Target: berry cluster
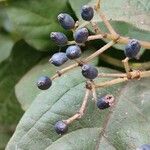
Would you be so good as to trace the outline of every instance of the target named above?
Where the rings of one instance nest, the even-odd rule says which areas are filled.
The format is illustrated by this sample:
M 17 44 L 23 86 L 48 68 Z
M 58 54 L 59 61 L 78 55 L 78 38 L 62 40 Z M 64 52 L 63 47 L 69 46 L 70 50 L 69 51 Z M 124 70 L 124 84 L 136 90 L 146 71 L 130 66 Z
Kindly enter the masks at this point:
M 98 75 L 98 69 L 85 61 L 81 61 L 77 59 L 81 56 L 82 51 L 81 47 L 87 40 L 89 36 L 89 34 L 88 29 L 84 27 L 80 28 L 76 26 L 76 22 L 74 20 L 69 14 L 65 13 L 62 13 L 58 15 L 58 21 L 63 28 L 67 30 L 72 30 L 75 43 L 75 44 L 70 45 L 67 37 L 64 33 L 58 32 L 52 32 L 50 35 L 51 40 L 59 46 L 61 47 L 69 45 L 68 47 L 67 46 L 66 52 L 58 52 L 53 55 L 50 59 L 49 62 L 57 67 L 62 65 L 70 59 L 70 60 L 74 60 L 77 62 L 81 62 L 77 65 L 81 67 L 81 72 L 84 77 L 92 84 L 94 81 L 92 80 L 99 76 Z M 127 44 L 125 47 L 125 54 L 128 59 L 135 58 L 137 58 L 136 57 L 140 50 L 141 46 L 139 41 L 134 39 L 131 39 Z M 97 102 L 97 107 L 102 110 L 108 108 L 114 104 L 114 98 L 112 95 L 106 94 L 106 95 L 98 97 L 98 99 L 95 95 L 95 98 Z M 94 15 L 94 11 L 92 7 L 86 5 L 82 7 L 81 12 L 81 16 L 83 20 L 92 22 L 91 21 Z M 52 84 L 52 79 L 46 76 L 43 76 L 38 79 L 37 84 L 38 88 L 42 90 L 47 90 Z M 65 121 L 58 121 L 55 125 L 55 131 L 59 134 L 63 134 L 67 132 L 68 128 L 68 124 L 73 121 L 68 122 L 64 120 Z M 83 110 L 86 108 L 82 107 L 81 108 L 80 114 L 78 114 L 78 118 L 82 117 Z M 88 89 L 92 88 L 89 85 Z M 127 69 L 126 71 L 128 73 L 129 73 Z M 94 54 L 94 56 L 96 55 L 98 54 Z M 94 58 L 93 56 L 92 54 L 92 58 Z M 85 101 L 86 103 L 86 99 L 85 97 Z

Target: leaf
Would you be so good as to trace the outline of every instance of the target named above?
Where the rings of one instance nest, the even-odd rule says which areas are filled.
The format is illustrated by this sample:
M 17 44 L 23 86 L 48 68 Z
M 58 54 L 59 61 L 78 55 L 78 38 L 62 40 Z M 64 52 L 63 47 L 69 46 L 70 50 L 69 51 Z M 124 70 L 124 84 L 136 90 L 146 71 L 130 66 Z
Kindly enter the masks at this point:
M 22 114 L 22 111 L 16 99 L 15 93 L 14 91 L 14 87 L 17 81 L 23 76 L 25 72 L 29 69 L 41 58 L 42 54 L 41 52 L 37 52 L 33 49 L 24 43 L 25 42 L 20 41 L 14 46 L 11 54 L 9 58 L 8 58 L 0 64 L 0 124 L 4 125 L 7 124 L 17 123 L 20 118 Z
M 58 1 L 58 0 L 52 1 L 54 2 L 47 0 L 40 1 L 42 0 L 25 0 L 27 1 L 21 0 L 8 0 L 8 6 L 6 10 L 10 21 L 13 25 L 12 31 L 15 32 L 22 38 L 30 45 L 39 50 L 45 50 L 47 51 L 51 44 L 51 51 L 53 51 L 52 48 L 52 44 L 54 48 L 54 43 L 50 41 L 49 36 L 49 34 L 53 31 L 64 31 L 60 26 L 57 21 L 57 16 L 59 13 L 64 11 L 69 12 L 70 9 L 69 9 L 67 5 L 67 1 L 65 0 Z
M 10 56 L 11 51 L 14 44 L 14 41 L 7 35 L 1 34 L 0 37 L 0 63 Z
M 69 73 L 54 81 L 52 87 L 46 91 L 43 91 L 37 95 L 35 99 L 21 120 L 15 132 L 6 149 L 7 150 L 11 149 L 12 150 L 16 147 L 19 149 L 24 149 L 39 150 L 48 148 L 52 150 L 57 148 L 61 146 L 63 150 L 62 142 L 64 146 L 68 145 L 71 150 L 76 149 L 83 149 L 86 144 L 90 145 L 94 147 L 93 149 L 102 149 L 108 144 L 108 150 L 111 146 L 111 149 L 134 149 L 141 144 L 150 142 L 150 136 L 146 133 L 150 130 L 149 123 L 150 123 L 149 118 L 149 89 L 150 79 L 144 79 L 131 81 L 126 84 L 121 84 L 98 90 L 97 93 L 99 96 L 105 93 L 110 93 L 114 95 L 116 99 L 116 104 L 111 111 L 108 110 L 100 111 L 96 108 L 94 103 L 90 99 L 86 114 L 83 118 L 73 123 L 69 126 L 69 132 L 64 136 L 58 136 L 55 132 L 53 127 L 57 120 L 65 119 L 71 116 L 77 112 L 81 104 L 84 95 L 85 79 L 82 77 L 80 69 L 76 69 Z M 85 136 L 89 137 L 88 132 L 85 132 L 87 127 L 92 133 L 93 130 L 93 136 L 96 141 L 95 145 L 93 145 L 93 140 L 92 142 L 90 137 L 85 143 L 79 139 L 84 139 Z M 108 72 L 110 73 L 115 71 L 105 68 L 99 68 L 99 72 Z M 72 141 L 76 137 L 77 134 L 81 135 L 77 141 L 75 146 Z M 109 79 L 103 78 L 97 79 L 100 83 Z M 95 128 L 99 128 L 98 137 L 95 133 Z M 83 147 L 80 148 L 82 142 Z M 105 149 L 107 150 L 107 146 Z
M 43 75 L 45 76 L 46 75 L 52 77 L 56 72 L 59 68 L 59 70 L 64 68 L 74 63 L 74 61 L 70 61 L 66 63 L 60 67 L 56 67 L 48 62 L 49 58 L 45 58 L 38 64 L 33 68 L 26 74 L 24 76 L 18 83 L 15 88 L 15 91 L 17 98 L 23 109 L 23 110 L 27 110 L 27 109 L 36 97 L 36 96 L 42 91 L 38 89 L 36 85 L 36 82 L 39 77 Z M 92 51 L 87 50 L 89 51 L 86 51 L 82 54 L 81 59 L 83 56 L 83 58 L 89 55 L 94 51 L 91 50 Z M 98 59 L 96 59 L 92 62 L 95 64 L 97 63 Z
M 102 0 L 101 3 L 101 9 L 106 15 L 108 19 L 112 19 L 110 21 L 115 30 L 121 35 L 126 36 L 131 38 L 135 38 L 141 40 L 149 41 L 150 37 L 150 27 L 149 29 L 150 23 L 150 12 L 149 14 L 150 9 L 149 0 L 140 0 L 142 1 L 134 0 L 119 0 L 113 1 L 115 0 Z M 96 4 L 96 0 L 82 0 L 84 1 L 77 0 L 75 1 L 69 0 L 70 3 L 72 8 L 80 21 L 81 19 L 81 14 L 80 16 L 81 7 L 86 4 L 88 4 L 92 6 Z M 99 22 L 99 24 L 102 29 L 102 30 L 107 31 L 97 14 L 95 12 L 95 16 L 93 20 L 94 21 Z M 120 45 L 118 45 L 114 47 L 116 47 L 121 49 L 124 48 Z

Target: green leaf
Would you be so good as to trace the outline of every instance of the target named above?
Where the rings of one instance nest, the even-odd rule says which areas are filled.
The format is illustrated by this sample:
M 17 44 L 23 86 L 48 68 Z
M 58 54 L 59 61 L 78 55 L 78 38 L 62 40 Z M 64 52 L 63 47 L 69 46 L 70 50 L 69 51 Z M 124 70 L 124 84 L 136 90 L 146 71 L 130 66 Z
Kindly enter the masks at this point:
M 22 111 L 16 99 L 14 88 L 14 87 L 16 83 L 24 74 L 28 70 L 40 59 L 42 55 L 41 52 L 38 52 L 24 43 L 25 42 L 20 41 L 14 46 L 11 54 L 9 58 L 8 58 L 0 64 L 0 124 L 6 124 L 17 123 L 20 118 L 22 114 Z
M 54 2 L 47 0 L 25 0 L 27 1 L 21 0 L 8 0 L 8 6 L 6 10 L 10 21 L 13 25 L 12 31 L 17 33 L 20 38 L 22 38 L 30 45 L 39 50 L 48 50 L 48 47 L 49 49 L 51 44 L 51 51 L 53 51 L 52 48 L 52 44 L 54 47 L 54 43 L 51 42 L 49 38 L 49 34 L 53 31 L 63 31 L 59 24 L 58 25 L 57 16 L 60 12 L 69 12 L 70 9 L 67 5 L 67 1 L 65 0 L 60 0 L 62 1 L 57 0 L 53 1 Z
M 36 96 L 42 91 L 37 88 L 36 83 L 37 80 L 40 76 L 45 75 L 52 77 L 56 72 L 59 68 L 59 70 L 68 66 L 74 63 L 74 61 L 70 61 L 66 63 L 60 67 L 56 67 L 48 62 L 49 58 L 45 58 L 38 64 L 33 68 L 26 74 L 24 76 L 18 83 L 15 88 L 15 91 L 17 98 L 23 109 L 23 110 L 27 110 L 27 109 L 36 97 Z M 82 54 L 81 59 L 83 56 L 83 58 L 91 54 L 94 51 L 86 51 Z M 96 64 L 98 60 L 96 59 L 92 62 L 95 64 Z
M 8 150 L 12 150 L 16 148 L 21 149 L 41 150 L 42 149 L 49 149 L 54 150 L 58 148 L 62 149 L 68 147 L 69 150 L 80 149 L 85 149 L 89 150 L 94 149 L 118 149 L 116 150 L 124 149 L 128 149 L 133 150 L 140 145 L 146 143 L 150 142 L 150 135 L 146 133 L 150 130 L 149 107 L 150 107 L 149 100 L 150 97 L 149 90 L 150 79 L 145 79 L 130 81 L 125 84 L 120 84 L 105 88 L 97 90 L 98 96 L 108 93 L 113 94 L 116 99 L 115 105 L 110 111 L 109 109 L 101 111 L 98 110 L 91 98 L 89 99 L 89 103 L 88 108 L 84 117 L 80 120 L 76 121 L 69 126 L 69 131 L 67 135 L 61 136 L 57 135 L 54 130 L 54 125 L 56 121 L 62 119 L 66 119 L 76 113 L 80 107 L 82 100 L 84 96 L 85 88 L 85 79 L 82 77 L 80 68 L 75 70 L 59 78 L 54 81 L 52 87 L 46 91 L 43 91 L 38 94 L 33 102 L 24 115 L 19 124 L 15 132 L 6 149 Z M 104 68 L 99 68 L 99 72 L 108 73 L 117 72 L 110 69 Z M 105 78 L 101 78 L 96 80 L 96 82 L 103 82 L 109 79 Z M 89 148 L 85 147 L 90 144 Z M 90 132 L 89 134 L 87 130 Z
M 14 44 L 14 41 L 7 35 L 1 34 L 0 37 L 0 63 L 10 56 L 11 51 Z
M 150 23 L 150 12 L 149 14 L 150 9 L 149 0 L 141 0 L 140 2 L 136 0 L 115 0 L 117 1 L 111 0 L 102 0 L 101 3 L 101 9 L 106 15 L 108 19 L 112 19 L 110 21 L 115 30 L 121 35 L 126 36 L 132 38 L 136 38 L 136 39 L 149 41 L 150 37 L 150 27 L 149 29 Z M 86 0 L 80 1 L 81 0 L 72 1 L 74 0 L 69 0 L 70 3 L 72 8 L 80 21 L 81 19 L 82 21 L 80 11 L 82 6 L 86 4 L 88 4 L 92 6 L 96 4 L 96 0 Z M 94 21 L 99 22 L 99 24 L 102 29 L 102 30 L 107 31 L 97 14 L 95 12 L 95 16 L 93 20 Z M 123 47 L 119 45 L 118 45 L 115 47 L 122 49 Z

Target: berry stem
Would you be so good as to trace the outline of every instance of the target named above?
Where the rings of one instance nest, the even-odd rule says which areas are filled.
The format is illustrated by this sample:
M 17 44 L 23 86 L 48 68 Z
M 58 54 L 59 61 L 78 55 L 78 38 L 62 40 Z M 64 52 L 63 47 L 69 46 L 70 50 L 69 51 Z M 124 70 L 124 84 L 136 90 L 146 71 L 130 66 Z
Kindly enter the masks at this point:
M 100 0 L 98 0 L 96 5 L 95 10 L 101 19 L 102 20 L 109 31 L 114 37 L 116 39 L 118 35 L 110 23 L 106 17 L 100 10 Z
M 71 117 L 66 120 L 63 121 L 67 124 L 68 124 L 72 123 L 74 120 L 79 119 L 83 116 L 87 107 L 88 100 L 90 93 L 90 89 L 86 89 L 85 95 L 81 106 L 78 113 L 77 113 Z
M 104 82 L 103 83 L 95 84 L 95 88 L 98 88 L 110 86 L 116 84 L 123 82 L 129 81 L 128 76 L 127 78 L 127 74 L 126 77 L 119 78 Z M 130 73 L 131 76 L 130 79 L 138 79 L 148 77 L 150 77 L 150 71 L 133 71 L 131 72 Z
M 123 60 L 122 61 L 122 62 L 124 66 L 127 76 L 130 80 L 131 77 L 130 70 L 131 70 L 128 62 L 129 60 L 129 58 L 127 57 Z
M 107 33 L 103 33 L 103 34 L 92 35 L 88 37 L 87 41 L 90 41 L 98 39 L 104 39 L 102 38 L 110 40 L 114 40 L 117 38 L 113 38 L 115 37 L 111 34 Z M 120 36 L 118 40 L 117 39 L 117 43 L 122 44 L 127 44 L 130 40 L 130 38 L 128 37 Z M 139 42 L 141 46 L 142 47 L 146 49 L 150 49 L 150 42 L 148 41 L 140 41 L 139 39 Z M 70 41 L 69 40 L 68 45 L 76 44 L 76 42 L 74 41 Z
M 102 53 L 109 48 L 115 44 L 117 42 L 111 41 L 104 46 L 91 55 L 84 60 L 84 62 L 87 62 L 91 60 Z
M 50 79 L 53 80 L 65 73 L 68 72 L 68 71 L 73 69 L 74 68 L 78 67 L 79 65 L 79 63 L 75 63 L 61 70 L 56 72 L 58 74 L 56 74 Z
M 94 31 L 96 35 L 99 34 L 103 34 L 102 30 L 101 30 L 96 22 L 94 22 L 90 21 L 91 24 Z
M 103 52 L 109 48 L 116 43 L 113 41 L 111 41 L 104 46 L 98 50 L 94 53 L 92 54 L 84 60 L 82 61 L 81 59 L 81 62 L 83 62 L 83 64 L 86 63 L 94 58 L 99 55 Z M 72 69 L 77 67 L 81 65 L 78 61 L 77 63 L 71 65 L 59 71 L 57 71 L 57 74 L 56 74 L 50 79 L 53 80 L 65 73 L 69 71 L 69 70 L 73 70 Z
M 95 83 L 95 88 L 100 88 L 109 86 L 123 82 L 128 81 L 128 78 L 126 77 L 124 78 L 119 78 L 108 81 L 102 83 L 96 84 Z
M 116 73 L 118 74 L 109 73 L 111 74 L 107 73 L 109 74 L 101 73 L 97 75 L 99 76 L 97 77 L 117 77 L 121 78 L 126 77 L 128 76 L 124 73 Z
M 91 89 L 93 97 L 95 102 L 97 102 L 97 96 L 95 86 L 94 82 L 92 80 L 91 85 L 92 89 Z

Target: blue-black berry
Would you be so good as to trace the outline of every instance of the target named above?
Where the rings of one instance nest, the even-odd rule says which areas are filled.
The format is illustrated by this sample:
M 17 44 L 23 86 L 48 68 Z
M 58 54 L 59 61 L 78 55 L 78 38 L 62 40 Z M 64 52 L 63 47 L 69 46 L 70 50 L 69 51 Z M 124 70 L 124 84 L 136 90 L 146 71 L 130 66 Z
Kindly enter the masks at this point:
M 37 82 L 37 87 L 42 90 L 47 90 L 52 84 L 52 82 L 50 78 L 46 76 L 43 76 L 39 78 Z
M 89 21 L 93 18 L 94 14 L 94 12 L 93 8 L 87 5 L 84 5 L 81 10 L 81 15 L 83 20 L 88 21 Z
M 125 47 L 125 52 L 124 50 L 126 57 L 131 58 L 135 58 L 139 52 L 141 47 L 141 46 L 138 40 L 134 39 L 130 40 L 129 42 Z
M 82 66 L 82 75 L 86 78 L 91 79 L 91 80 L 96 78 L 98 75 L 98 70 L 93 66 L 89 64 L 86 64 Z
M 64 33 L 58 32 L 52 32 L 50 35 L 50 37 L 57 45 L 62 46 L 66 45 L 68 41 L 68 39 Z
M 59 134 L 61 134 L 61 135 L 66 133 L 68 130 L 68 126 L 65 122 L 61 121 L 58 121 L 55 125 L 54 127 L 56 132 Z
M 66 53 L 62 52 L 57 52 L 59 53 L 55 53 L 51 58 L 49 61 L 51 63 L 55 65 L 56 66 L 60 66 L 65 63 L 68 59 L 68 56 L 67 58 Z
M 114 104 L 114 97 L 111 95 L 106 94 L 106 95 L 99 97 L 97 101 L 97 107 L 100 109 L 104 109 L 108 108 Z
M 73 45 L 69 46 L 66 50 L 66 54 L 69 59 L 76 59 L 80 57 L 81 55 L 81 50 L 79 46 L 77 45 Z
M 86 29 L 88 28 L 81 28 L 77 30 L 74 32 L 74 38 L 77 43 L 85 43 L 88 38 L 89 34 L 88 30 Z
M 67 30 L 73 29 L 75 26 L 75 21 L 74 20 L 69 14 L 65 13 L 62 13 L 58 15 L 58 20 L 62 27 Z
M 135 150 L 150 150 L 150 144 L 144 144 L 142 145 L 138 148 Z

